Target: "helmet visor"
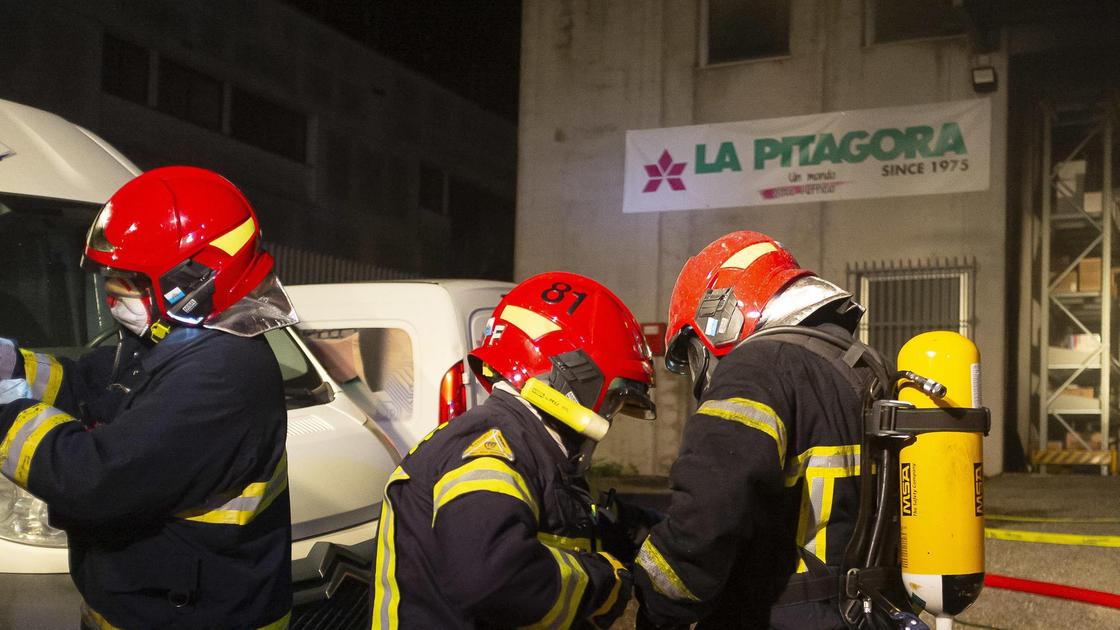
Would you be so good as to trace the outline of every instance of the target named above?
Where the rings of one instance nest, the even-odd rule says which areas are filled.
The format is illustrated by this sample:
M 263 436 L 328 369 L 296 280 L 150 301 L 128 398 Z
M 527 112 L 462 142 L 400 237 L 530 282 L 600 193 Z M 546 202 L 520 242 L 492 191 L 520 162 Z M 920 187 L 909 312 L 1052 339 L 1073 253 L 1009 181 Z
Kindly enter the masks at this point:
M 115 250 L 115 246 L 108 240 L 105 234 L 105 228 L 111 216 L 111 209 L 107 204 L 100 212 L 91 226 L 87 235 L 86 243 L 87 247 L 94 251 L 105 253 L 110 253 Z
M 648 384 L 624 378 L 616 378 L 605 395 L 603 402 L 600 406 L 598 414 L 610 420 L 616 413 L 644 420 L 654 420 L 656 416 L 656 407 L 649 393 L 650 388 Z

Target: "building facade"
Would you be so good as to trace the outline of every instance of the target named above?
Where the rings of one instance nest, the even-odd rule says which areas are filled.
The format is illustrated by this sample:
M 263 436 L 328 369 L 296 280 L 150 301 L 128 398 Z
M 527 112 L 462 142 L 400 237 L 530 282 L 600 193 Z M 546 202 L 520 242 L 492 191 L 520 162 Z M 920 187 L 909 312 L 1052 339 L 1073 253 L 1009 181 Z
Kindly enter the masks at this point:
M 279 246 L 281 267 L 290 256 L 293 269 L 322 269 L 295 279 L 301 281 L 332 279 L 340 269 L 352 279 L 377 275 L 481 276 L 506 279 L 511 276 L 516 142 L 514 124 L 456 95 L 280 2 L 249 0 L 214 2 L 48 0 L 41 2 L 0 1 L 4 33 L 0 40 L 0 96 L 59 114 L 98 133 L 144 169 L 167 164 L 191 164 L 219 171 L 243 189 L 261 216 L 267 240 Z M 467 241 L 482 244 L 479 251 L 462 246 Z
M 636 0 L 613 2 L 567 0 L 524 3 L 515 277 L 558 267 L 592 275 L 617 291 L 643 322 L 664 322 L 674 281 L 686 258 L 725 232 L 749 228 L 776 237 L 807 267 L 856 293 L 871 306 L 872 335 L 890 336 L 878 325 L 907 324 L 908 329 L 958 327 L 978 345 L 982 358 L 982 401 L 992 410 L 993 428 L 985 443 L 985 470 L 990 474 L 1024 465 L 1026 454 L 1040 447 L 1038 431 L 1040 273 L 1037 194 L 1021 180 L 1026 143 L 1037 135 L 1039 102 L 1068 92 L 1054 81 L 1053 67 L 1085 67 L 1084 57 L 1118 60 L 1112 38 L 1117 16 L 1112 3 L 1076 2 L 1057 8 L 1034 2 L 908 0 Z M 991 109 L 990 182 L 986 189 L 967 192 L 623 214 L 626 131 L 790 117 L 817 113 L 900 107 L 987 98 Z M 659 420 L 652 426 L 622 419 L 601 447 L 600 457 L 641 473 L 666 474 L 677 452 L 682 425 L 691 405 L 683 379 L 658 371 Z M 910 287 L 958 314 L 945 323 L 900 297 Z M 1086 88 L 1117 86 L 1110 70 L 1065 81 Z

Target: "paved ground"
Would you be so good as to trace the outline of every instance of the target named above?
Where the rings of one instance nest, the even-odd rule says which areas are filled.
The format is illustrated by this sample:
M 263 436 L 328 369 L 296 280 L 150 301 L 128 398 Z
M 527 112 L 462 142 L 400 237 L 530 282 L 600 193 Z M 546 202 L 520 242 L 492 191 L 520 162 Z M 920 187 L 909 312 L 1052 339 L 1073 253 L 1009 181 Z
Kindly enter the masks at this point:
M 1120 478 L 1089 475 L 1048 475 L 1008 474 L 986 480 L 986 512 L 991 515 L 1012 515 L 1058 519 L 1108 519 L 1120 521 Z M 1060 545 L 988 539 L 985 544 L 987 573 L 1069 585 L 1120 594 L 1120 548 Z M 1038 630 L 1060 628 L 1114 630 L 1120 628 L 1120 610 L 1017 592 L 986 588 L 976 603 L 956 619 L 955 629 Z M 1073 522 L 1012 522 L 989 519 L 988 526 L 1028 531 L 1120 536 L 1120 522 L 1099 523 Z M 665 489 L 664 478 L 593 479 L 595 487 L 615 487 L 624 493 L 644 495 L 650 505 L 662 502 Z M 612 628 L 633 628 L 634 605 Z

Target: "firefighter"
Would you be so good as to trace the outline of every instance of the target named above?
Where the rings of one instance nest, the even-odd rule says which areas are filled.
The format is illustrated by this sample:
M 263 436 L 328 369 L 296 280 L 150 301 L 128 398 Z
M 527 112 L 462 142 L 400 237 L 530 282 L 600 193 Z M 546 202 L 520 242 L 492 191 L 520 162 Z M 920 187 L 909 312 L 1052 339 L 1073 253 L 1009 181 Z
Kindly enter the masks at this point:
M 690 375 L 698 408 L 685 424 L 679 455 L 670 472 L 672 496 L 666 519 L 654 527 L 635 560 L 635 587 L 644 623 L 658 628 L 699 622 L 698 628 L 844 628 L 837 609 L 838 569 L 858 511 L 859 450 L 861 441 L 862 389 L 872 385 L 872 370 L 838 364 L 844 352 L 831 343 L 812 345 L 823 335 L 850 342 L 863 309 L 844 290 L 800 267 L 782 246 L 763 234 L 741 230 L 719 238 L 685 263 L 674 288 L 668 317 L 666 364 L 671 371 Z M 805 332 L 767 339 L 764 332 L 782 326 Z
M 263 332 L 297 322 L 294 311 L 273 270 L 273 258 L 261 248 L 259 222 L 246 200 L 231 183 L 206 169 L 167 166 L 144 173 L 123 186 L 102 209 L 87 235 L 82 267 L 99 272 L 110 311 L 125 331 L 115 349 L 103 346 L 74 361 L 27 350 L 11 339 L 0 339 L 0 379 L 23 384 L 23 396 L 0 407 L 0 472 L 48 504 L 51 524 L 68 533 L 70 574 L 82 598 L 83 628 L 287 628 L 290 608 L 290 520 L 285 451 L 286 417 L 282 376 Z
M 595 509 L 583 476 L 593 450 L 617 412 L 652 417 L 652 364 L 648 348 L 633 315 L 615 295 L 594 280 L 574 274 L 555 272 L 530 277 L 509 292 L 497 306 L 480 345 L 467 356 L 470 367 L 491 394 L 485 402 L 433 431 L 410 451 L 387 483 L 380 523 L 372 608 L 374 629 L 518 627 L 548 628 L 607 627 L 624 610 L 631 591 L 631 574 L 597 539 Z

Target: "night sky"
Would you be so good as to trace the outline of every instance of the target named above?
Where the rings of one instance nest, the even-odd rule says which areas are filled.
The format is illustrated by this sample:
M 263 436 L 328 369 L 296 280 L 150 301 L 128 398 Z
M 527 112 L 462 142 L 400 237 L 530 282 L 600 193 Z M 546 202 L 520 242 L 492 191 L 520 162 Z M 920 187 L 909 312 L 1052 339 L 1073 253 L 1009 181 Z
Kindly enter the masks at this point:
M 517 117 L 521 6 L 520 0 L 282 0 L 455 92 L 516 123 Z

